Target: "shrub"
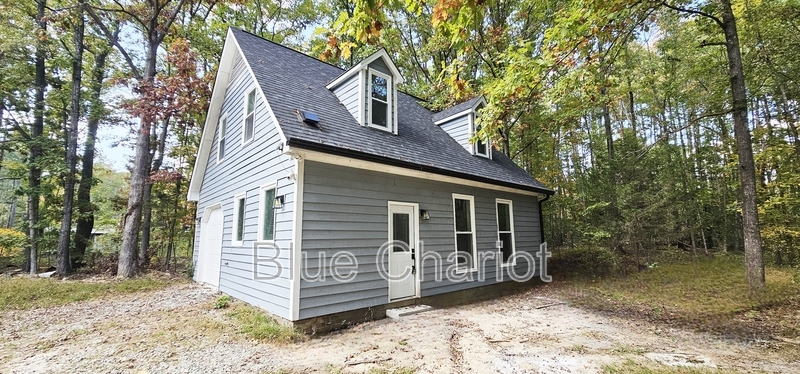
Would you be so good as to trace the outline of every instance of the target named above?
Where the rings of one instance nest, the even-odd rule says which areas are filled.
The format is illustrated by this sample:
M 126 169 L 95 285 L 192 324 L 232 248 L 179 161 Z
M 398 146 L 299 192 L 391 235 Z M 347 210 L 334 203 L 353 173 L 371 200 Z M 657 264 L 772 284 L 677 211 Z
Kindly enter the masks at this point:
M 548 261 L 549 273 L 558 277 L 563 276 L 600 277 L 610 275 L 614 273 L 618 270 L 619 258 L 613 253 L 606 249 L 595 247 L 578 247 L 574 248 L 565 248 L 553 250 L 553 255 Z
M 0 257 L 16 257 L 21 255 L 25 246 L 27 245 L 27 238 L 25 234 L 17 230 L 5 228 L 0 228 Z
M 214 308 L 217 309 L 225 309 L 229 307 L 230 303 L 230 297 L 227 295 L 223 295 L 216 300 Z

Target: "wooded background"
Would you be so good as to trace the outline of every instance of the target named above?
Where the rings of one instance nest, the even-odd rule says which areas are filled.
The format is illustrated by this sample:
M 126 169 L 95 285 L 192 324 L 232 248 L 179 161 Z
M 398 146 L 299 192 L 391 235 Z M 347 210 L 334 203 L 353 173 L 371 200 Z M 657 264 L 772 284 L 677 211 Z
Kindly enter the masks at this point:
M 0 2 L 0 126 L 3 132 L 0 171 L 0 224 L 26 234 L 0 233 L 12 248 L 27 248 L 16 255 L 33 274 L 42 266 L 55 264 L 60 275 L 105 256 L 118 256 L 118 274 L 129 278 L 145 267 L 162 266 L 191 255 L 195 211 L 185 196 L 217 64 L 228 26 L 237 27 L 345 68 L 379 48 L 386 48 L 405 77 L 404 91 L 422 99 L 425 106 L 437 111 L 478 95 L 486 95 L 490 105 L 482 112 L 480 137 L 487 138 L 557 194 L 544 205 L 546 235 L 551 248 L 602 247 L 641 262 L 641 251 L 675 246 L 701 254 L 711 251 L 746 251 L 747 281 L 754 291 L 763 286 L 762 251 L 775 263 L 800 265 L 800 143 L 797 125 L 800 67 L 800 2 L 790 0 L 706 1 L 386 0 L 252 0 L 48 0 Z M 94 160 L 98 129 L 115 126 L 130 129 L 130 144 L 136 153 L 126 174 Z M 96 246 L 87 246 L 92 228 L 107 232 Z

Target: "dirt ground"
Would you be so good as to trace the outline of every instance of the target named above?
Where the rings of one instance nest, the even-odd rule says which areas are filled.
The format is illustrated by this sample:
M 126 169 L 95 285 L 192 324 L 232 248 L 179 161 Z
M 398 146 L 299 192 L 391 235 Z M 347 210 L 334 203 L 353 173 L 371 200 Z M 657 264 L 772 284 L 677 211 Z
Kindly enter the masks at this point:
M 630 360 L 644 365 L 675 364 L 744 372 L 800 373 L 800 363 L 786 361 L 775 353 L 760 347 L 759 343 L 724 340 L 714 336 L 597 314 L 568 306 L 553 298 L 547 287 L 539 287 L 521 294 L 466 306 L 434 310 L 395 321 L 386 319 L 289 345 L 274 345 L 252 341 L 239 332 L 226 312 L 212 307 L 218 294 L 196 284 L 180 284 L 161 290 L 77 303 L 53 308 L 0 312 L 0 373 L 100 372 L 119 373 L 163 373 L 226 372 L 351 373 L 394 371 L 425 373 L 586 373 L 603 372 L 604 367 Z

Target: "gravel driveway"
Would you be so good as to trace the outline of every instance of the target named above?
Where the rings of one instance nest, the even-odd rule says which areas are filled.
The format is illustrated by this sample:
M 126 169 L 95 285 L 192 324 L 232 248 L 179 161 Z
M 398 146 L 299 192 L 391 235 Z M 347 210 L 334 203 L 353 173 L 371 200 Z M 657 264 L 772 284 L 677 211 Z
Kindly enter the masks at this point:
M 800 364 L 785 362 L 781 357 L 754 344 L 722 340 L 713 336 L 676 329 L 665 329 L 639 321 L 631 321 L 585 311 L 562 304 L 548 296 L 547 287 L 540 287 L 521 294 L 466 306 L 436 310 L 398 320 L 381 320 L 291 345 L 271 345 L 252 341 L 239 333 L 225 311 L 212 309 L 216 293 L 197 284 L 180 284 L 160 290 L 72 304 L 54 308 L 0 312 L 0 373 L 100 372 L 117 373 L 224 373 L 235 372 L 344 373 L 404 369 L 421 373 L 601 373 L 605 366 L 631 360 L 645 365 L 676 364 L 750 372 L 799 373 Z

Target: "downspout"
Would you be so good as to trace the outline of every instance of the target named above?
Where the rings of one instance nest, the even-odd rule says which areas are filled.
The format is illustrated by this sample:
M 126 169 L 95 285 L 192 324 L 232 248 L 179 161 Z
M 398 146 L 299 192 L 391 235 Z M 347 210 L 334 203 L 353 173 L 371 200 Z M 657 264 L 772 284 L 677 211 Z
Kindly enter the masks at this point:
M 541 243 L 545 243 L 544 236 L 543 216 L 542 209 L 542 203 L 543 203 L 548 200 L 552 196 L 548 194 L 546 194 L 544 199 L 542 199 L 538 200 L 538 211 L 539 215 L 540 231 L 540 237 Z

